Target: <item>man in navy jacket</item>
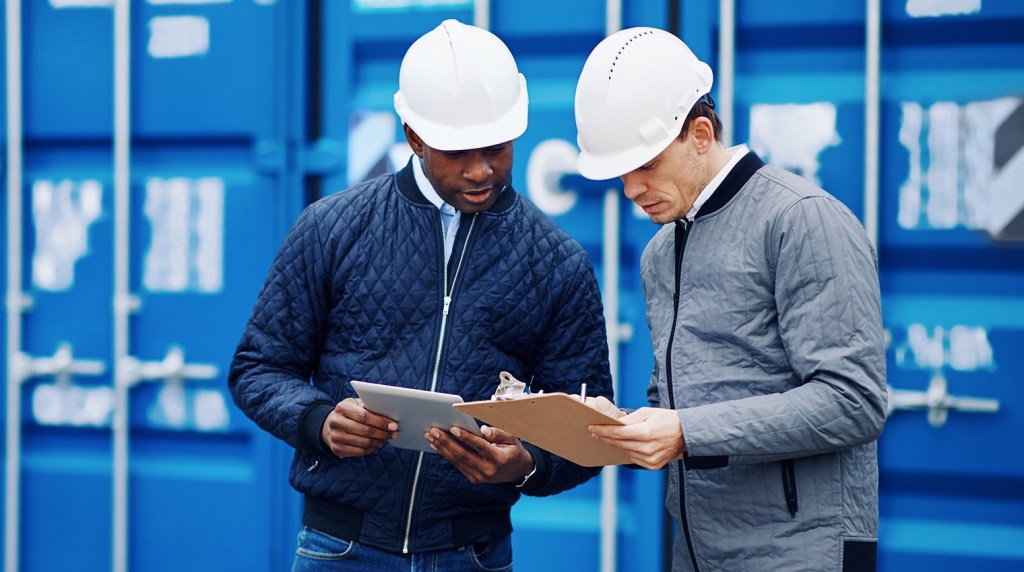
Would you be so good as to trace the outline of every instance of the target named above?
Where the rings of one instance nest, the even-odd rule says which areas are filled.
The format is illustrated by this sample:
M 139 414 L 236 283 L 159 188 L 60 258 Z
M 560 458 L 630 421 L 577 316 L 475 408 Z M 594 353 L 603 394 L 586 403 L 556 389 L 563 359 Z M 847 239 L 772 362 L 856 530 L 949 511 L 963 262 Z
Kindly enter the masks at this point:
M 509 569 L 512 563 L 510 508 L 522 494 L 544 496 L 569 489 L 595 476 L 597 469 L 581 467 L 490 427 L 480 437 L 457 430 L 433 430 L 426 436 L 438 455 L 394 448 L 388 441 L 403 427 L 364 408 L 349 381 L 360 380 L 460 395 L 466 401 L 489 399 L 503 370 L 530 384 L 532 390 L 578 392 L 584 382 L 590 395 L 612 396 L 600 292 L 586 251 L 510 186 L 514 140 L 526 130 L 528 100 L 525 81 L 506 46 L 488 31 L 448 20 L 413 43 L 403 60 L 395 104 L 414 155 L 406 167 L 309 205 L 285 238 L 238 346 L 228 381 L 237 405 L 262 428 L 296 448 L 289 479 L 306 500 L 295 570 L 434 569 Z

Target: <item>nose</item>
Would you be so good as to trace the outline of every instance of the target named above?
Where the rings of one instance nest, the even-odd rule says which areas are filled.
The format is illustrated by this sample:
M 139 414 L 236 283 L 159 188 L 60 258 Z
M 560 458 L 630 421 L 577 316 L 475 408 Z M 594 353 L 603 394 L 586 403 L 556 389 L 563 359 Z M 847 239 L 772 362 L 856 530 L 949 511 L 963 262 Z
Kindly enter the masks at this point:
M 640 178 L 633 171 L 620 177 L 623 183 L 623 191 L 625 196 L 630 200 L 635 200 L 644 191 L 645 187 Z
M 463 166 L 463 177 L 466 179 L 475 183 L 482 183 L 488 180 L 494 172 L 487 158 L 480 153 L 472 153 L 466 160 Z

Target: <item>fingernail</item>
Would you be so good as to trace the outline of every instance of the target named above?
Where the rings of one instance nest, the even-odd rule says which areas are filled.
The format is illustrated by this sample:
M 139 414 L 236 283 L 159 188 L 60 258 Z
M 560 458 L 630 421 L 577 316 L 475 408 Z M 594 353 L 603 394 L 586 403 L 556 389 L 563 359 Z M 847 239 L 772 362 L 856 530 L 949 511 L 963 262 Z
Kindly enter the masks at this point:
M 427 433 L 425 433 L 425 437 L 428 442 L 433 443 L 434 441 L 434 436 L 429 432 Z
M 461 432 L 460 431 L 457 427 L 453 427 L 451 430 L 451 432 L 454 436 L 459 437 L 461 436 Z

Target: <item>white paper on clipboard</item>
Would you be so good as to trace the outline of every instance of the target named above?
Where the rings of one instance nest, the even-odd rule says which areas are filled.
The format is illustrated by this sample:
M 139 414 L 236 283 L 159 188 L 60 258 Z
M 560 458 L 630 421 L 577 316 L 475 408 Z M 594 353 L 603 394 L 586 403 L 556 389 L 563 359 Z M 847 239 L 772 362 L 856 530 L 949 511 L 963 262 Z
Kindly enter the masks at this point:
M 435 453 L 424 436 L 426 432 L 435 427 L 447 430 L 454 426 L 481 436 L 480 429 L 475 419 L 471 416 L 454 408 L 452 404 L 464 402 L 462 397 L 455 395 L 353 380 L 351 384 L 368 410 L 396 421 L 399 426 L 398 438 L 390 442 L 395 447 Z

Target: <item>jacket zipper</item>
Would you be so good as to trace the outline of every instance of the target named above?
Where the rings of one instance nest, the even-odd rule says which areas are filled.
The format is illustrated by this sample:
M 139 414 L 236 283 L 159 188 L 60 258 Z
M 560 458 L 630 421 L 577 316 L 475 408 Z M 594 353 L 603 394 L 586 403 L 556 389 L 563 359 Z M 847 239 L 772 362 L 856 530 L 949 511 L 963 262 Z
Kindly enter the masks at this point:
M 688 220 L 684 219 L 676 222 L 675 235 L 675 266 L 673 302 L 673 319 L 666 351 L 666 375 L 670 409 L 675 410 L 675 403 L 671 363 L 672 349 L 678 316 L 682 262 L 690 226 Z M 679 488 L 679 500 L 681 525 L 693 569 L 697 572 L 701 570 L 697 562 L 688 525 L 685 498 L 685 485 L 684 481 L 685 467 L 683 461 L 677 461 Z
M 450 287 L 448 283 L 448 260 L 443 261 L 444 286 L 446 290 L 443 297 L 443 305 L 440 330 L 430 389 L 433 393 L 436 388 L 443 348 L 448 313 L 459 274 L 475 223 L 476 218 L 475 214 L 471 220 Z M 425 452 L 419 452 L 412 487 L 410 501 L 407 513 L 402 553 L 408 554 L 409 541 L 413 514 L 415 504 L 418 481 Z M 444 249 L 444 227 L 440 212 L 438 212 L 438 219 L 441 223 L 442 237 L 442 260 Z
M 795 469 L 795 465 L 793 459 L 786 459 L 781 462 L 783 489 L 787 507 L 791 517 L 795 518 L 798 508 L 798 502 Z

